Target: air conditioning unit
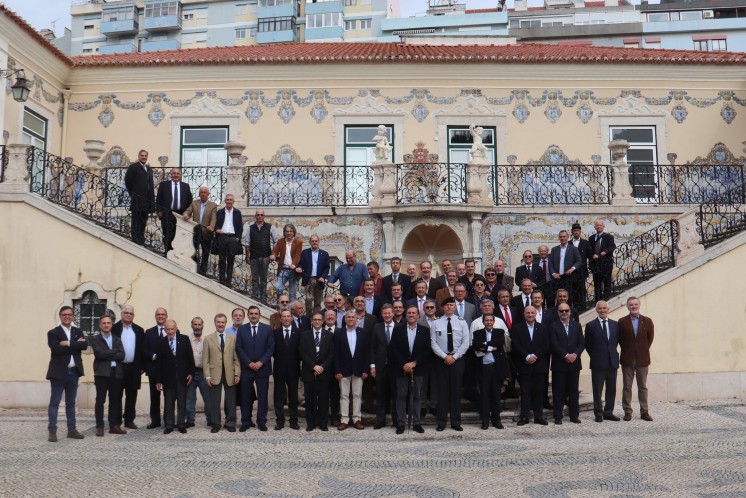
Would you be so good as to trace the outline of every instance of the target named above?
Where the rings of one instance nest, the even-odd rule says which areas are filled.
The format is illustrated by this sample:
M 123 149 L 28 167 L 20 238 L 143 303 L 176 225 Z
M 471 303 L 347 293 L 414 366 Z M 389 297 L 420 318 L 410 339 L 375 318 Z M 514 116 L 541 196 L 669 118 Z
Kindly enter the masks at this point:
M 714 18 L 714 12 L 711 10 L 706 10 L 704 11 L 703 12 L 703 18 L 708 19 Z

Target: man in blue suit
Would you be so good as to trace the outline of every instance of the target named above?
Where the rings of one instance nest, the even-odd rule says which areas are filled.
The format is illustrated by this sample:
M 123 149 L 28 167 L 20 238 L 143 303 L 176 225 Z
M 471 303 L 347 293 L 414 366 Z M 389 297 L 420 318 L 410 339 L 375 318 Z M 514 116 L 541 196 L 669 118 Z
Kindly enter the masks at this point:
M 344 430 L 351 425 L 361 431 L 364 427 L 361 416 L 361 401 L 363 382 L 368 376 L 369 368 L 369 350 L 365 331 L 357 326 L 357 317 L 355 311 L 346 312 L 344 327 L 336 330 L 334 334 L 334 364 L 335 378 L 340 384 L 340 397 L 341 421 L 337 430 Z M 350 397 L 352 397 L 352 418 L 349 417 L 349 405 Z
M 274 351 L 275 344 L 274 335 L 269 325 L 260 322 L 260 311 L 258 307 L 252 305 L 248 310 L 249 323 L 239 327 L 236 343 L 236 353 L 238 354 L 241 366 L 241 380 L 240 385 L 242 390 L 241 411 L 241 425 L 239 431 L 243 432 L 254 425 L 252 421 L 252 412 L 254 400 L 258 399 L 257 416 L 257 427 L 262 431 L 267 431 L 267 425 L 269 376 L 272 372 L 271 357 Z
M 323 250 L 319 249 L 319 236 L 315 234 L 308 239 L 311 247 L 302 250 L 299 265 L 295 268 L 295 272 L 302 275 L 302 284 L 305 288 L 306 295 L 305 308 L 307 313 L 311 314 L 317 309 L 322 309 L 322 304 L 324 287 L 330 271 L 330 261 L 328 252 Z
M 580 279 L 580 275 L 585 265 L 585 257 L 581 255 L 577 248 L 573 245 L 569 243 L 569 233 L 565 230 L 559 231 L 559 245 L 552 248 L 550 254 L 549 261 L 551 270 L 552 283 L 548 284 L 551 290 L 551 294 L 554 295 L 558 289 L 565 289 L 569 291 L 570 295 L 574 295 L 579 285 L 584 284 Z M 554 304 L 553 298 L 550 304 Z
M 618 421 L 621 419 L 613 414 L 616 390 L 616 381 L 619 364 L 619 355 L 617 348 L 619 341 L 619 328 L 617 322 L 608 318 L 608 304 L 604 301 L 597 301 L 596 308 L 598 318 L 588 323 L 585 330 L 585 345 L 591 360 L 590 365 L 592 377 L 592 385 L 595 421 L 600 423 L 604 420 Z M 601 397 L 604 383 L 606 387 L 605 396 L 605 403 L 602 409 Z
M 237 209 L 233 209 L 234 197 L 231 193 L 225 196 L 225 207 L 217 211 L 215 228 L 216 240 L 216 249 L 219 256 L 219 281 L 226 286 L 231 287 L 235 256 L 243 252 L 241 242 L 243 230 L 243 222 L 241 212 Z

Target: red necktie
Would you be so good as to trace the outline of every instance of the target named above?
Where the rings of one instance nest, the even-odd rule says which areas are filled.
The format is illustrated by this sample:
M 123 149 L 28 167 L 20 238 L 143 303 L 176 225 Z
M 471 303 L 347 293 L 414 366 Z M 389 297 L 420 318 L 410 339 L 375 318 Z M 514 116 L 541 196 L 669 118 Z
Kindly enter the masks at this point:
M 507 326 L 509 330 L 513 327 L 512 326 L 510 314 L 507 306 L 504 306 L 504 310 L 503 314 L 505 319 L 506 325 Z
M 542 261 L 542 267 L 544 279 L 545 282 L 547 279 L 547 274 L 546 261 L 544 258 Z

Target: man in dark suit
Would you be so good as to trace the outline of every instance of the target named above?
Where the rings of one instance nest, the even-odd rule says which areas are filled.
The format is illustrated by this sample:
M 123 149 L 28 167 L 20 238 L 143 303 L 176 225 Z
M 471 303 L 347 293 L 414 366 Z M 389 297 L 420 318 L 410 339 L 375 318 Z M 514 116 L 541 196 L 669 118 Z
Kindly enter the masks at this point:
M 516 268 L 515 273 L 515 282 L 520 288 L 522 280 L 528 278 L 535 284 L 539 279 L 541 275 L 539 266 L 534 261 L 534 255 L 529 249 L 523 252 L 523 263 Z
M 519 310 L 510 304 L 511 300 L 511 293 L 506 289 L 501 289 L 497 295 L 497 304 L 495 307 L 495 316 L 503 321 L 506 325 L 509 332 L 510 332 L 515 324 L 520 322 L 520 314 Z
M 473 293 L 473 284 L 475 279 L 479 278 L 484 279 L 483 275 L 476 273 L 476 264 L 474 260 L 470 259 L 464 261 L 466 272 L 463 276 L 460 276 L 458 282 L 466 285 L 467 293 L 469 295 Z
M 421 280 L 426 283 L 427 290 L 426 295 L 431 298 L 434 299 L 438 290 L 442 287 L 441 282 L 436 279 L 431 277 L 432 269 L 432 264 L 428 261 L 424 261 L 420 263 Z
M 619 321 L 620 362 L 622 366 L 623 380 L 623 388 L 622 405 L 625 413 L 624 420 L 629 421 L 632 415 L 632 383 L 637 377 L 638 396 L 641 418 L 646 421 L 653 421 L 648 410 L 648 390 L 646 384 L 649 366 L 651 362 L 650 350 L 654 337 L 654 325 L 651 319 L 640 314 L 640 300 L 636 297 L 629 297 L 627 300 L 628 316 L 622 317 Z
M 559 231 L 559 245 L 552 248 L 549 259 L 552 270 L 552 282 L 551 286 L 552 294 L 556 293 L 557 289 L 562 288 L 567 289 L 572 296 L 580 284 L 579 275 L 582 269 L 585 265 L 585 259 L 573 245 L 569 243 L 569 235 L 566 230 Z
M 553 276 L 556 272 L 551 260 L 549 247 L 545 245 L 539 245 L 538 250 L 539 256 L 534 263 L 538 268 L 538 278 L 534 278 L 535 284 L 535 289 L 541 290 L 544 294 L 547 300 L 547 307 L 554 307 L 554 296 L 556 287 Z
M 518 315 L 514 321 L 516 323 L 523 320 L 523 310 L 532 303 L 531 294 L 533 292 L 534 282 L 528 278 L 523 278 L 520 282 L 521 293 L 515 296 L 511 299 L 510 304 L 518 311 Z
M 96 421 L 96 436 L 104 437 L 104 424 L 103 409 L 108 393 L 109 401 L 108 412 L 109 432 L 113 434 L 123 434 L 127 432 L 121 429 L 122 418 L 121 401 L 121 394 L 123 374 L 123 368 L 121 363 L 125 357 L 125 351 L 121 340 L 111 333 L 113 322 L 111 316 L 106 315 L 99 317 L 99 327 L 100 333 L 90 339 L 90 344 L 93 350 L 94 358 L 93 366 L 94 372 L 94 382 L 96 393 L 94 412 Z
M 582 367 L 580 357 L 585 347 L 584 337 L 579 323 L 571 318 L 571 308 L 566 302 L 558 305 L 560 319 L 550 325 L 550 343 L 552 358 L 551 364 L 552 376 L 553 410 L 555 424 L 561 426 L 565 399 L 568 398 L 569 417 L 572 423 L 580 423 L 579 416 L 579 394 L 578 385 L 580 371 Z
M 334 342 L 334 365 L 335 379 L 340 383 L 340 400 L 341 422 L 337 430 L 344 430 L 351 425 L 361 431 L 364 427 L 361 416 L 361 401 L 363 382 L 368 376 L 369 368 L 369 351 L 366 332 L 357 326 L 357 317 L 355 311 L 348 311 L 345 316 L 345 326 L 335 331 Z M 350 397 L 352 397 L 352 415 L 350 418 L 349 411 Z
M 514 354 L 516 367 L 520 373 L 521 395 L 521 412 L 520 419 L 517 425 L 521 426 L 528 423 L 529 411 L 533 410 L 535 424 L 548 425 L 543 416 L 543 403 L 545 374 L 548 370 L 548 363 L 546 358 L 550 350 L 548 329 L 536 321 L 536 310 L 531 304 L 524 309 L 524 320 L 520 323 L 515 325 L 511 332 L 512 346 Z
M 254 425 L 252 421 L 252 412 L 254 400 L 258 398 L 257 415 L 257 427 L 262 431 L 267 431 L 266 422 L 267 422 L 269 377 L 272 372 L 271 358 L 275 347 L 274 335 L 268 324 L 260 323 L 261 314 L 258 306 L 249 306 L 248 311 L 249 323 L 241 326 L 238 331 L 236 343 L 236 351 L 239 357 L 241 365 L 241 379 L 240 386 L 242 390 L 241 411 L 241 426 L 239 431 L 243 432 Z
M 124 396 L 124 404 L 120 403 L 120 409 L 123 405 L 123 419 L 125 427 L 132 429 L 137 429 L 137 425 L 133 422 L 136 416 L 136 404 L 138 392 L 141 386 L 141 377 L 146 364 L 145 350 L 145 334 L 143 328 L 133 323 L 134 317 L 134 308 L 130 305 L 125 305 L 122 309 L 121 320 L 113 325 L 112 334 L 122 341 L 125 352 L 125 357 L 122 361 L 123 373 L 122 388 L 119 392 L 120 398 Z
M 585 340 L 586 350 L 590 357 L 590 366 L 592 378 L 592 385 L 595 421 L 600 423 L 604 420 L 619 421 L 619 417 L 613 415 L 616 391 L 616 381 L 619 364 L 619 355 L 617 349 L 619 342 L 619 327 L 617 322 L 608 318 L 608 304 L 604 301 L 598 301 L 595 308 L 598 318 L 587 323 L 585 330 Z M 605 402 L 602 407 L 602 392 L 605 384 Z
M 586 256 L 588 260 L 590 270 L 593 274 L 594 288 L 594 295 L 596 301 L 609 298 L 611 291 L 611 279 L 614 265 L 613 252 L 616 247 L 613 235 L 605 232 L 605 225 L 602 220 L 598 220 L 593 224 L 596 231 L 589 239 Z
M 560 320 L 560 315 L 558 309 L 560 304 L 567 303 L 570 307 L 570 317 L 571 319 L 579 322 L 579 314 L 576 308 L 570 305 L 569 298 L 569 292 L 565 289 L 559 289 L 555 296 L 555 306 L 546 310 L 542 323 L 549 326 Z
M 370 339 L 370 373 L 375 383 L 375 403 L 376 421 L 374 426 L 376 430 L 385 426 L 385 417 L 387 410 L 391 410 L 392 425 L 396 426 L 397 422 L 396 391 L 396 377 L 390 366 L 389 346 L 396 326 L 393 322 L 393 306 L 387 303 L 382 306 L 381 311 L 383 321 L 374 325 Z
M 291 313 L 292 322 L 295 326 L 297 330 L 307 330 L 311 326 L 310 322 L 310 318 L 305 313 L 304 304 L 297 300 L 293 301 L 289 304 L 289 310 Z
M 505 274 L 505 262 L 502 260 L 497 260 L 494 265 L 496 274 L 495 277 L 497 284 L 508 290 L 512 295 L 513 289 L 515 285 L 515 281 L 514 277 L 509 275 Z M 485 271 L 485 277 L 487 277 L 487 271 Z M 496 294 L 493 294 L 493 297 L 496 297 Z
M 168 318 L 167 311 L 163 308 L 156 308 L 155 313 L 156 325 L 146 330 L 144 333 L 142 361 L 144 365 L 144 369 L 149 381 L 150 407 L 149 413 L 151 421 L 146 428 L 153 429 L 161 426 L 161 391 L 157 389 L 156 371 L 157 351 L 162 338 L 166 337 L 165 323 Z M 115 336 L 117 333 L 117 325 L 116 324 L 114 330 Z M 125 366 L 125 378 L 127 368 Z M 128 411 L 125 407 L 125 413 Z
M 362 296 L 365 300 L 365 305 L 366 313 L 371 315 L 376 318 L 377 321 L 380 321 L 380 314 L 382 303 L 382 299 L 375 295 L 375 280 L 368 278 L 363 283 L 363 291 Z
M 391 285 L 391 297 L 383 299 L 382 302 L 392 304 L 392 305 L 396 302 L 401 302 L 403 306 L 407 300 L 403 295 L 402 285 L 399 283 L 395 283 Z M 406 280 L 409 278 L 405 276 Z
M 576 288 L 576 292 L 572 297 L 572 302 L 574 306 L 585 309 L 587 293 L 587 288 L 588 266 L 586 263 L 579 271 L 578 276 L 579 284 Z M 588 257 L 588 253 L 590 248 L 589 241 L 581 237 L 581 227 L 579 223 L 573 223 L 571 230 L 570 244 L 577 248 L 581 258 L 585 261 Z
M 72 326 L 73 318 L 73 309 L 69 306 L 64 306 L 59 310 L 60 325 L 47 332 L 48 346 L 51 352 L 51 356 L 46 377 L 51 382 L 51 394 L 48 409 L 48 442 L 57 442 L 57 419 L 60 401 L 65 394 L 66 415 L 68 431 L 67 437 L 73 439 L 84 439 L 83 435 L 78 432 L 76 427 L 75 406 L 79 379 L 84 373 L 81 352 L 88 348 L 88 344 L 82 332 L 79 328 Z
M 219 281 L 226 286 L 231 287 L 235 256 L 243 251 L 240 243 L 243 231 L 243 222 L 241 212 L 237 209 L 233 209 L 234 197 L 231 193 L 225 196 L 225 207 L 217 211 L 215 230 L 216 237 L 217 253 L 219 257 Z
M 419 433 L 425 433 L 421 423 L 421 405 L 422 389 L 425 375 L 429 366 L 428 362 L 432 354 L 430 331 L 428 327 L 418 324 L 419 312 L 416 306 L 409 306 L 405 312 L 406 324 L 401 324 L 394 329 L 389 347 L 390 353 L 389 375 L 395 378 L 396 384 L 396 396 L 397 434 L 403 434 L 407 416 L 407 403 L 410 396 L 412 400 L 411 412 L 412 422 L 412 428 Z
M 324 318 L 321 312 L 314 312 L 311 318 L 311 328 L 300 332 L 298 349 L 300 358 L 302 362 L 301 376 L 304 386 L 306 421 L 306 431 L 310 432 L 317 426 L 323 431 L 328 431 L 329 407 L 329 388 L 332 377 L 334 332 L 324 327 Z M 333 310 L 324 312 L 331 315 L 331 320 L 336 320 L 336 314 Z
M 391 302 L 393 297 L 392 286 L 397 282 L 401 287 L 402 292 L 401 297 L 405 300 L 410 298 L 412 293 L 412 282 L 408 275 L 401 273 L 401 258 L 397 257 L 392 258 L 390 264 L 392 273 L 383 278 L 382 287 L 382 300 Z
M 167 320 L 164 325 L 167 336 L 160 340 L 157 352 L 156 369 L 157 388 L 164 393 L 164 421 L 165 425 L 164 434 L 172 433 L 175 426 L 182 435 L 188 431 L 185 426 L 186 420 L 186 401 L 187 387 L 193 379 L 195 368 L 193 353 L 190 339 L 185 335 L 177 334 L 177 323 L 172 320 Z M 174 412 L 175 406 L 177 415 Z
M 440 266 L 441 270 L 441 274 L 436 278 L 440 282 L 441 288 L 448 286 L 447 278 L 447 274 L 451 271 L 455 271 L 452 261 L 448 259 L 442 261 Z
M 181 177 L 181 170 L 176 167 L 171 169 L 171 180 L 167 180 L 160 183 L 158 189 L 156 197 L 156 214 L 161 221 L 164 241 L 164 254 L 173 249 L 171 244 L 175 236 L 176 220 L 174 212 L 181 216 L 191 204 L 193 199 L 190 187 L 187 183 L 180 181 Z
M 435 299 L 429 297 L 427 293 L 427 284 L 422 280 L 416 280 L 414 283 L 415 295 L 405 303 L 405 308 L 413 305 L 418 307 L 419 312 L 420 316 L 424 316 L 424 305 L 426 301 L 430 299 Z
M 138 153 L 138 162 L 130 164 L 125 174 L 124 183 L 130 197 L 130 210 L 132 214 L 131 227 L 131 238 L 136 244 L 144 245 L 144 234 L 149 214 L 154 212 L 155 208 L 153 172 L 149 165 L 146 164 L 148 157 L 148 152 L 141 149 Z
M 306 248 L 301 252 L 301 256 L 299 264 L 294 271 L 301 275 L 301 282 L 305 289 L 306 296 L 305 303 L 307 313 L 311 313 L 318 309 L 322 308 L 323 293 L 330 269 L 330 260 L 328 252 L 320 249 L 319 244 L 320 240 L 317 234 L 312 234 L 309 239 L 310 248 Z
M 507 331 L 501 323 L 496 329 L 495 325 L 496 321 L 493 314 L 485 312 L 481 317 L 484 327 L 473 332 L 472 347 L 474 352 L 479 361 L 480 366 L 478 375 L 481 395 L 480 404 L 481 426 L 482 430 L 487 430 L 490 424 L 499 429 L 504 429 L 500 417 L 500 404 L 501 394 L 509 375 L 509 365 L 505 349 Z
M 298 384 L 300 373 L 299 344 L 300 330 L 295 327 L 292 321 L 292 316 L 289 310 L 283 310 L 280 315 L 280 327 L 274 330 L 273 374 L 274 382 L 274 401 L 276 417 L 276 423 L 275 430 L 281 430 L 285 424 L 285 415 L 284 408 L 286 397 L 288 401 L 289 423 L 290 428 L 296 430 L 300 428 L 298 424 Z

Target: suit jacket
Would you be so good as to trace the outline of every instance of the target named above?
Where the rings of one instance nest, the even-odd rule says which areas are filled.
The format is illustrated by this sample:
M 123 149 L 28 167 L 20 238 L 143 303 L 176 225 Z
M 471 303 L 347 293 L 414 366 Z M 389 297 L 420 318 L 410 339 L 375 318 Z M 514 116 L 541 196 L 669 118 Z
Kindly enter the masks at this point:
M 546 325 L 551 325 L 556 322 L 560 321 L 559 313 L 557 306 L 545 310 L 542 323 Z M 571 306 L 571 317 L 574 321 L 579 322 L 579 316 L 578 312 L 575 308 Z
M 260 323 L 257 324 L 257 331 L 256 338 L 252 338 L 252 327 L 250 323 L 245 324 L 239 327 L 236 340 L 236 351 L 239 357 L 243 376 L 249 375 L 253 375 L 257 377 L 269 377 L 272 372 L 271 357 L 274 351 L 275 344 L 274 339 L 274 335 L 268 324 Z M 249 364 L 257 361 L 261 361 L 263 365 L 257 372 L 249 369 Z
M 431 278 L 429 282 L 428 290 L 427 292 L 427 296 L 433 299 L 435 299 L 436 294 L 438 290 L 442 288 L 441 282 L 434 278 Z
M 511 305 L 508 306 L 511 317 L 511 325 L 507 328 L 510 332 L 514 326 L 522 321 L 522 318 L 518 309 Z M 506 321 L 502 307 L 498 304 L 496 304 L 494 313 L 496 317 L 500 318 L 507 326 L 508 321 Z
M 217 212 L 217 205 L 212 201 L 208 201 L 206 204 L 201 225 L 204 227 L 215 227 Z M 201 201 L 198 199 L 192 201 L 183 214 L 191 215 L 192 221 L 199 223 L 201 207 Z
M 308 316 L 304 314 L 297 318 L 299 322 L 296 326 L 296 316 L 292 315 L 293 322 L 292 323 L 299 331 L 306 330 L 311 328 L 311 322 Z M 278 321 L 278 324 L 276 328 L 280 326 Z
M 520 289 L 520 284 L 523 279 L 528 278 L 534 282 L 534 283 L 538 283 L 543 275 L 541 268 L 535 260 L 531 266 L 530 270 L 523 264 L 516 267 L 514 281 L 516 286 Z
M 152 169 L 146 165 L 144 170 L 142 163 L 136 162 L 130 164 L 125 174 L 124 183 L 130 197 L 130 210 L 134 212 L 137 211 L 144 211 L 150 213 L 155 212 L 154 182 Z
M 142 350 L 141 360 L 143 367 L 141 367 L 149 377 L 155 376 L 155 367 L 157 359 L 157 352 L 161 338 L 157 325 L 144 331 L 143 345 Z M 112 332 L 121 336 L 121 326 L 117 330 L 117 324 L 115 324 Z M 133 329 L 135 326 L 133 323 Z
M 467 275 L 460 276 L 457 283 L 461 283 L 466 286 L 467 294 L 472 294 L 473 290 L 473 282 L 476 278 L 480 278 L 484 279 L 483 275 L 479 274 L 480 273 L 475 273 L 471 281 L 469 280 Z
M 298 266 L 302 269 L 302 285 L 307 285 L 310 277 L 312 276 L 313 265 L 312 254 L 313 252 L 311 248 L 306 248 L 301 253 L 299 264 Z M 330 262 L 329 253 L 319 248 L 317 262 L 317 277 L 328 279 L 330 268 Z
M 332 377 L 332 372 L 334 357 L 334 333 L 322 328 L 320 339 L 319 353 L 316 353 L 314 333 L 312 329 L 305 330 L 300 332 L 299 343 L 299 355 L 302 362 L 301 375 L 303 382 L 312 382 L 315 380 L 330 381 Z M 323 369 L 323 373 L 317 377 L 314 374 L 313 368 L 319 364 Z
M 193 199 L 190 186 L 184 182 L 179 182 L 179 205 L 176 209 L 172 209 L 173 195 L 173 180 L 168 180 L 160 183 L 158 187 L 156 198 L 156 210 L 160 212 L 174 212 L 182 214 L 191 206 Z
M 535 261 L 536 269 L 534 272 L 534 282 L 539 286 L 544 286 L 542 289 L 547 288 L 544 285 L 545 284 L 553 281 L 552 274 L 558 272 L 559 267 L 554 264 L 552 260 L 551 254 L 547 257 L 546 266 L 546 280 L 544 277 L 544 269 L 542 268 L 542 264 L 543 260 L 539 258 Z
M 618 323 L 619 327 L 620 361 L 623 366 L 649 366 L 651 362 L 650 353 L 650 346 L 652 345 L 654 337 L 654 325 L 652 320 L 648 317 L 640 315 L 638 322 L 638 335 L 634 336 L 634 330 L 630 315 L 621 318 Z
M 340 373 L 344 377 L 356 376 L 361 377 L 363 373 L 369 373 L 369 350 L 367 340 L 367 336 L 364 330 L 360 328 L 356 329 L 357 338 L 354 352 L 350 351 L 347 335 L 346 328 L 338 328 L 334 334 L 334 369 L 335 375 Z
M 486 338 L 486 329 L 482 328 L 474 331 L 472 341 L 472 347 L 481 364 L 481 359 L 487 352 L 488 347 L 494 348 L 491 352 L 495 361 L 494 366 L 497 372 L 499 384 L 502 384 L 509 375 L 509 361 L 505 349 L 506 336 L 503 330 L 498 328 L 493 328 L 490 342 Z
M 383 322 L 375 324 L 369 337 L 370 355 L 370 365 L 376 369 L 377 375 L 382 375 L 388 371 L 387 366 L 390 360 L 390 351 L 389 349 L 390 343 L 387 343 L 386 336 L 386 324 Z M 392 322 L 391 327 L 391 339 L 393 342 L 394 329 L 398 326 Z
M 600 370 L 617 369 L 619 366 L 619 355 L 617 349 L 619 342 L 619 327 L 616 321 L 608 319 L 607 324 L 609 335 L 608 340 L 603 331 L 602 326 L 598 319 L 596 318 L 586 324 L 585 333 L 585 340 L 586 350 L 590 357 L 590 366 L 591 370 Z
M 81 338 L 85 338 L 83 332 L 77 327 L 71 327 L 70 342 L 69 346 L 61 346 L 60 343 L 68 340 L 66 335 L 60 324 L 57 327 L 47 332 L 48 345 L 51 351 L 51 356 L 46 377 L 48 379 L 60 380 L 66 378 L 71 356 L 77 369 L 79 377 L 84 375 L 84 371 L 81 356 L 81 352 L 87 349 L 88 345 L 88 341 L 77 341 Z
M 523 321 L 523 312 L 525 308 L 525 296 L 522 292 L 512 298 L 510 302 L 510 305 L 517 310 L 520 320 L 515 320 L 514 318 L 514 322 Z M 529 297 L 529 303 L 531 300 L 530 295 Z
M 478 297 L 474 294 L 470 294 L 466 299 L 466 301 L 472 304 L 475 308 L 475 318 L 481 315 L 481 305 L 482 301 L 486 299 L 491 301 L 496 304 L 495 299 L 491 295 L 483 294 L 482 297 Z
M 478 315 L 476 306 L 470 302 L 469 302 L 468 298 L 464 300 L 464 309 L 463 318 L 469 328 L 472 322 Z M 456 305 L 454 314 L 459 316 L 459 306 L 458 302 L 454 304 Z
M 236 336 L 226 333 L 224 335 L 224 351 L 221 353 L 219 338 L 217 332 L 205 336 L 204 340 L 203 349 L 203 371 L 205 378 L 209 377 L 214 384 L 220 384 L 222 381 L 222 373 L 224 368 L 226 377 L 225 381 L 228 386 L 233 386 L 236 375 L 240 377 L 241 370 L 239 358 L 236 352 Z
M 156 365 L 156 382 L 162 384 L 163 389 L 170 389 L 175 388 L 179 385 L 187 386 L 187 376 L 194 376 L 195 368 L 193 352 L 190 339 L 186 336 L 181 334 L 176 334 L 174 338 L 176 342 L 176 354 L 174 355 L 171 349 L 168 336 L 161 338 L 158 345 Z
M 590 272 L 609 271 L 613 265 L 613 252 L 616 247 L 613 235 L 603 232 L 600 239 L 599 255 L 602 251 L 606 253 L 606 255 L 595 260 L 593 258 L 596 242 L 599 238 L 598 234 L 596 233 L 591 236 L 588 241 L 588 248 L 585 256 L 588 260 Z
M 408 275 L 400 272 L 398 278 L 398 284 L 400 284 L 402 288 L 402 298 L 405 300 L 410 298 L 413 291 L 412 283 Z M 393 285 L 393 279 L 391 273 L 383 278 L 381 292 L 381 296 L 384 300 L 392 298 L 391 289 Z
M 451 293 L 451 289 L 447 286 L 445 286 L 437 291 L 435 299 L 439 309 L 442 307 L 442 302 L 449 297 L 453 297 Z
M 123 344 L 120 338 L 111 334 L 112 340 L 112 346 L 110 349 L 102 334 L 98 334 L 90 339 L 89 341 L 94 353 L 94 359 L 93 364 L 94 376 L 111 377 L 111 362 L 116 361 L 115 372 L 115 376 L 118 380 L 123 378 L 123 367 L 121 363 L 125 357 L 125 352 Z
M 376 324 L 380 319 L 380 312 L 383 302 L 382 298 L 374 295 L 373 300 L 373 307 L 371 315 L 376 319 Z M 364 293 L 362 297 L 365 297 Z M 367 304 L 367 297 L 366 302 Z
M 274 360 L 273 367 L 273 375 L 275 379 L 285 379 L 298 378 L 300 375 L 300 362 L 299 351 L 300 331 L 293 325 L 290 326 L 290 338 L 286 343 L 284 335 L 284 328 L 281 326 L 273 331 L 274 337 L 274 347 L 273 356 Z
M 564 270 L 566 271 L 571 267 L 575 268 L 575 272 L 581 272 L 583 267 L 585 264 L 585 258 L 582 258 L 577 248 L 568 242 L 567 249 L 565 253 L 564 264 Z M 560 262 L 561 248 L 559 245 L 552 248 L 548 259 L 554 273 L 560 273 Z
M 415 340 L 411 351 L 409 347 L 408 326 L 405 322 L 394 328 L 390 345 L 391 359 L 390 372 L 399 377 L 405 377 L 403 369 L 404 364 L 414 361 L 416 362 L 414 373 L 415 377 L 424 376 L 427 371 L 429 359 L 432 355 L 430 332 L 428 327 L 418 324 L 416 327 Z
M 373 315 L 366 312 L 362 328 L 365 333 L 366 337 L 369 337 L 372 332 L 374 327 L 378 322 L 377 317 Z M 343 329 L 344 327 L 344 321 L 343 323 Z
M 146 347 L 146 334 L 142 327 L 132 322 L 132 328 L 135 334 L 135 353 L 133 362 L 133 366 L 136 371 L 140 371 L 145 370 L 148 363 L 145 351 Z M 113 325 L 111 334 L 121 339 L 123 323 L 119 321 Z
M 578 246 L 576 247 L 581 257 L 584 261 L 588 258 L 588 252 L 590 248 L 589 240 L 580 238 L 578 242 Z M 584 265 L 582 269 L 580 269 L 580 275 L 584 276 L 588 276 L 588 266 Z M 574 245 L 572 236 L 569 240 L 569 244 Z
M 233 211 L 233 218 L 234 232 L 236 237 L 241 240 L 243 233 L 243 224 L 242 215 L 239 210 L 234 208 Z M 221 208 L 221 209 L 217 211 L 216 218 L 215 230 L 221 229 L 225 221 L 225 208 Z
M 284 268 L 284 264 L 287 247 L 285 238 L 281 237 L 277 242 L 272 250 L 271 255 L 275 256 L 277 263 L 278 273 Z M 302 242 L 301 238 L 296 236 L 291 243 L 291 258 L 293 266 L 298 266 L 300 262 L 302 247 Z M 293 269 L 293 277 L 295 273 Z
M 565 333 L 564 326 L 561 321 L 553 322 L 549 328 L 550 332 L 550 344 L 552 357 L 551 366 L 552 370 L 561 372 L 572 371 L 578 371 L 582 369 L 580 356 L 585 348 L 585 343 L 580 324 L 574 320 L 570 320 L 568 328 L 568 333 Z M 576 361 L 571 364 L 566 363 L 565 356 L 573 353 L 577 355 Z
M 528 328 L 527 323 L 524 321 L 513 326 L 511 333 L 512 347 L 515 357 L 515 363 L 519 372 L 528 374 L 537 373 L 544 373 L 548 371 L 548 364 L 547 357 L 550 352 L 549 331 L 547 327 L 537 322 L 534 323 L 534 333 L 532 341 Z M 537 357 L 537 361 L 530 365 L 526 363 L 526 358 L 529 354 L 533 354 Z

